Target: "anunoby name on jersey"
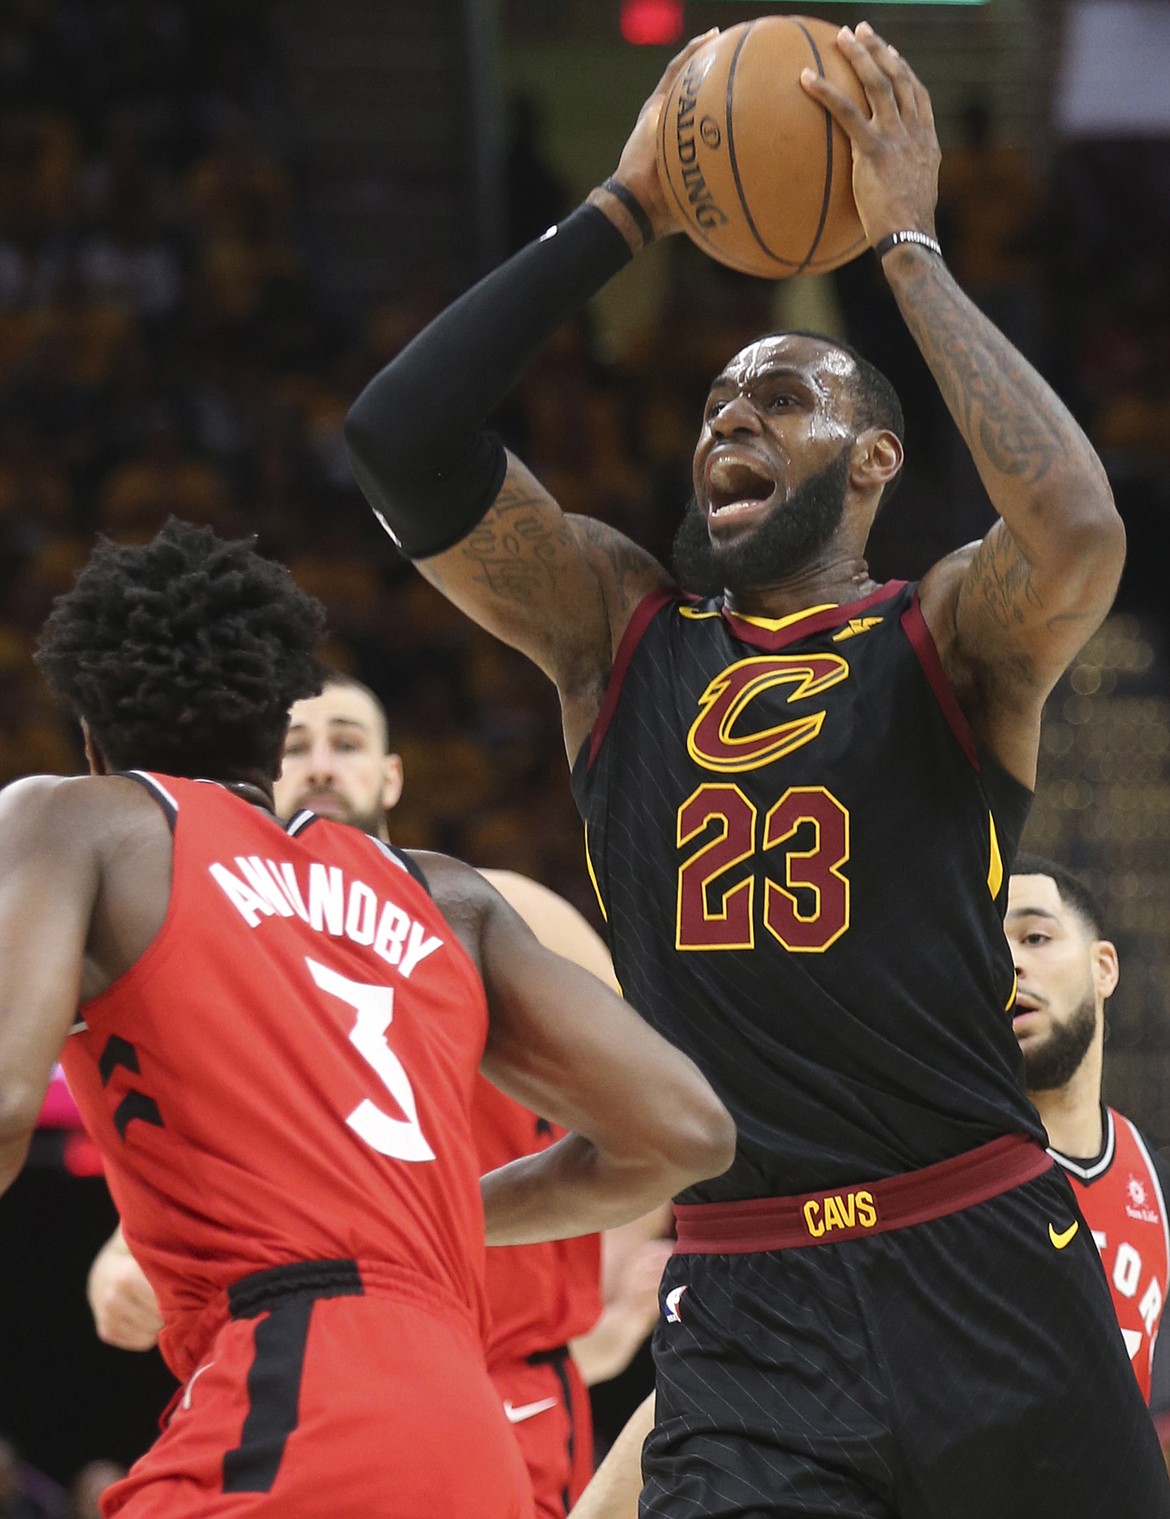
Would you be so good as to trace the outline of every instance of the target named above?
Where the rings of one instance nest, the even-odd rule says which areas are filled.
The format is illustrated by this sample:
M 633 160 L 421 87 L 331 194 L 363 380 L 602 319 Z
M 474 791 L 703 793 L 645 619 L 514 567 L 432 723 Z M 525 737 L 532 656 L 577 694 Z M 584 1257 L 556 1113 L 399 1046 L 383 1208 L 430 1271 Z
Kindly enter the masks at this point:
M 369 947 L 406 979 L 421 961 L 443 945 L 444 940 L 431 934 L 396 903 L 382 900 L 367 884 L 355 878 L 347 879 L 339 867 L 310 862 L 303 886 L 293 863 L 252 856 L 236 856 L 233 862 L 239 873 L 216 861 L 208 865 L 208 871 L 251 928 L 257 927 L 264 918 L 297 916 L 313 930 Z

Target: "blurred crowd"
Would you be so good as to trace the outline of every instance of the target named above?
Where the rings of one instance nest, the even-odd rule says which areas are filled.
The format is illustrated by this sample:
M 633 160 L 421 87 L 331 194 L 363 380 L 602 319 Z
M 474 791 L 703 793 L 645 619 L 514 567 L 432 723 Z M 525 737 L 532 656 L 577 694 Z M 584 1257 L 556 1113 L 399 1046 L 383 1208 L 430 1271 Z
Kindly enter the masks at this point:
M 385 698 L 411 783 L 394 819 L 397 840 L 532 873 L 590 909 L 553 695 L 530 665 L 472 629 L 397 558 L 355 492 L 340 427 L 354 394 L 450 294 L 439 270 L 354 326 L 323 305 L 282 117 L 280 60 L 261 5 L 241 8 L 227 0 L 9 0 L 0 28 L 0 778 L 79 767 L 77 736 L 45 695 L 29 654 L 53 595 L 69 585 L 97 530 L 142 541 L 172 512 L 229 533 L 251 532 L 329 607 L 332 661 L 367 681 Z M 1170 304 L 1164 247 L 1170 203 L 1167 143 L 1066 147 L 1045 183 L 1020 147 L 999 142 L 986 104 L 972 100 L 945 160 L 940 227 L 955 272 L 1073 403 L 1125 487 L 1154 521 L 1166 503 L 1170 424 Z M 568 509 L 598 513 L 665 555 L 688 485 L 694 427 L 711 373 L 775 319 L 772 287 L 725 272 L 678 238 L 666 256 L 665 293 L 651 322 L 605 359 L 585 321 L 564 328 L 533 369 L 498 424 Z M 911 464 L 898 502 L 875 537 L 875 571 L 911 575 L 988 523 L 983 495 L 871 259 L 861 259 L 834 276 L 825 298 L 841 329 L 888 370 L 908 403 Z M 521 106 L 512 113 L 508 189 L 514 242 L 566 208 L 560 181 L 542 157 L 537 116 Z
M 14 1445 L 0 1433 L 0 1519 L 100 1519 L 100 1497 L 107 1487 L 125 1475 L 127 1469 L 115 1462 L 101 1459 L 90 1461 L 80 1468 L 68 1488 L 63 1488 L 23 1461 Z

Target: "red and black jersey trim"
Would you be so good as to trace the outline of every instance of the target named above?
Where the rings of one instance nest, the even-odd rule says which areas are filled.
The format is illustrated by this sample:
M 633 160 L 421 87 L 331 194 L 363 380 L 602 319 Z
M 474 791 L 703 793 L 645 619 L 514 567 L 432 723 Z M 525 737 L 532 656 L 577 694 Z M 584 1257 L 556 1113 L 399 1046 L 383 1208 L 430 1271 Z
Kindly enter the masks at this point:
M 921 609 L 917 593 L 911 603 L 902 615 L 901 624 L 946 719 L 962 749 L 976 772 L 982 770 L 973 732 L 947 676 L 933 638 Z
M 157 778 L 148 772 L 137 770 L 130 770 L 117 773 L 136 782 L 152 796 L 164 814 L 172 835 L 175 830 L 179 807 L 177 801 Z
M 676 590 L 664 588 L 651 592 L 638 603 L 620 641 L 607 684 L 601 708 L 588 738 L 588 767 L 592 769 L 614 714 L 619 697 L 623 680 L 632 658 L 651 621 L 660 609 L 680 597 Z
M 842 627 L 874 608 L 894 598 L 905 588 L 907 581 L 887 581 L 861 599 L 826 607 L 803 616 L 797 614 L 792 621 L 777 629 L 767 629 L 723 606 L 719 609 L 725 623 L 739 641 L 768 653 L 775 653 L 796 642 L 821 632 Z

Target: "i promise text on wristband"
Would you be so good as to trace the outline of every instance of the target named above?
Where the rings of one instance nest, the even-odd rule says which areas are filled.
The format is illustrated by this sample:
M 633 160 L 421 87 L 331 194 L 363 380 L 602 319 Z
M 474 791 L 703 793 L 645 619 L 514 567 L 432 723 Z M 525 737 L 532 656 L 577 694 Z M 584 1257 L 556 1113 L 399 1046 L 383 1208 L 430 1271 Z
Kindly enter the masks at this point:
M 634 194 L 616 178 L 611 176 L 603 181 L 601 188 L 605 190 L 621 203 L 636 224 L 642 237 L 643 245 L 653 242 L 655 237 L 654 229 L 650 219 L 645 210 Z
M 905 244 L 911 244 L 923 247 L 941 258 L 942 248 L 938 240 L 928 234 L 916 229 L 904 229 L 889 233 L 875 245 L 874 251 L 879 263 L 892 248 Z

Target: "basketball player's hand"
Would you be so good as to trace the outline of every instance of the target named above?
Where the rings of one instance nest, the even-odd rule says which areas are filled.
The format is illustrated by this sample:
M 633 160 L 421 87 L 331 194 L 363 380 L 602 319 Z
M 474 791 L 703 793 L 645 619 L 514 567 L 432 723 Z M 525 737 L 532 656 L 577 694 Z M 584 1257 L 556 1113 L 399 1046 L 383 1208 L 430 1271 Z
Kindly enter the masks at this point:
M 99 1338 L 106 1343 L 125 1350 L 144 1351 L 154 1348 L 163 1323 L 152 1288 L 141 1268 L 122 1240 L 120 1233 L 115 1233 L 94 1259 L 87 1281 L 87 1296 Z
M 899 53 L 882 40 L 866 22 L 853 31 L 842 27 L 836 46 L 852 66 L 864 90 L 869 108 L 869 115 L 824 78 L 806 69 L 800 80 L 807 93 L 825 107 L 852 142 L 853 190 L 858 212 L 871 246 L 893 230 L 917 229 L 933 236 L 940 153 L 929 94 Z
M 682 224 L 664 195 L 657 170 L 656 153 L 657 134 L 661 113 L 668 100 L 675 79 L 695 52 L 718 32 L 718 27 L 693 39 L 671 61 L 654 90 L 643 105 L 634 128 L 624 147 L 614 176 L 634 195 L 651 221 L 656 239 L 682 230 Z

